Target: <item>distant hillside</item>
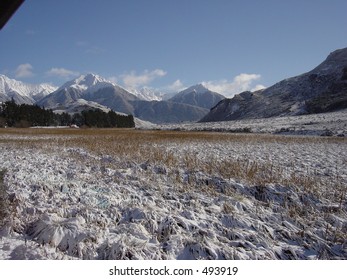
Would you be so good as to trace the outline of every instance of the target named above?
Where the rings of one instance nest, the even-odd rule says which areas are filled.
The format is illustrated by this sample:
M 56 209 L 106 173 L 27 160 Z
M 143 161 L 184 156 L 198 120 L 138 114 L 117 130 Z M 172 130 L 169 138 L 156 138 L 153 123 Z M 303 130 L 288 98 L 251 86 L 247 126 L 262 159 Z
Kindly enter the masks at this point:
M 208 89 L 201 84 L 199 84 L 190 87 L 180 92 L 168 100 L 170 101 L 180 103 L 188 104 L 191 105 L 208 109 L 210 109 L 214 106 L 220 101 L 224 99 L 225 97 L 219 93 L 213 92 Z
M 266 89 L 254 92 L 244 92 L 237 95 L 230 99 L 225 99 L 221 101 L 214 107 L 210 111 L 205 117 L 201 119 L 201 122 L 234 120 L 252 118 L 264 118 L 276 116 L 284 116 L 315 113 L 326 112 L 347 108 L 347 48 L 333 51 L 327 58 L 327 59 L 311 71 L 304 74 L 281 81 Z
M 135 109 L 134 114 L 138 118 L 158 124 L 163 123 L 177 123 L 185 121 L 197 121 L 201 118 L 208 113 L 208 109 L 203 108 L 187 104 L 179 103 L 168 101 L 136 101 L 132 103 Z

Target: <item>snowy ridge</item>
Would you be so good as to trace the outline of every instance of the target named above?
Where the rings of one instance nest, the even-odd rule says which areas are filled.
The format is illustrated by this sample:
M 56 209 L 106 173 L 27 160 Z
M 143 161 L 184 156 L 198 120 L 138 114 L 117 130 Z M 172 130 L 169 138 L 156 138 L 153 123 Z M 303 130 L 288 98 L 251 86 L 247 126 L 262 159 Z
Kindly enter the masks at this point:
M 166 94 L 158 90 L 151 88 L 147 87 L 143 87 L 138 89 L 136 88 L 128 88 L 127 90 L 131 93 L 138 97 L 139 99 L 149 101 L 159 101 L 163 100 Z
M 97 103 L 98 103 L 102 106 L 113 109 L 115 111 L 122 111 L 127 114 L 131 113 L 132 107 L 129 101 L 137 98 L 118 85 L 99 76 L 94 74 L 87 74 L 79 77 L 66 83 L 55 91 L 38 101 L 37 104 L 46 108 L 62 110 L 64 106 L 71 106 L 72 102 L 76 102 L 75 106 L 79 106 L 77 100 L 82 99 Z
M 196 84 L 198 85 L 194 85 L 178 93 L 177 95 L 183 95 L 188 94 L 192 92 L 195 92 L 197 94 L 202 94 L 208 91 L 209 91 L 209 89 L 205 87 L 205 86 L 201 84 Z
M 105 106 L 101 105 L 98 103 L 92 101 L 88 101 L 80 98 L 75 101 L 71 101 L 71 102 L 66 104 L 61 108 L 57 107 L 54 111 L 55 113 L 59 113 L 60 114 L 65 112 L 70 114 L 79 113 L 83 111 L 84 110 L 97 109 L 107 113 L 111 110 Z
M 39 84 L 37 85 L 29 84 L 9 78 L 4 75 L 0 75 L 0 94 L 1 95 L 9 100 L 13 97 L 9 94 L 16 93 L 22 97 L 26 97 L 32 99 L 32 103 L 41 98 L 49 94 L 58 88 L 49 84 Z
M 56 90 L 56 91 L 67 90 L 70 88 L 72 88 L 84 93 L 90 93 L 98 91 L 100 89 L 107 87 L 121 87 L 116 84 L 98 75 L 89 73 L 91 74 L 83 75 L 82 75 L 75 79 L 67 82 Z

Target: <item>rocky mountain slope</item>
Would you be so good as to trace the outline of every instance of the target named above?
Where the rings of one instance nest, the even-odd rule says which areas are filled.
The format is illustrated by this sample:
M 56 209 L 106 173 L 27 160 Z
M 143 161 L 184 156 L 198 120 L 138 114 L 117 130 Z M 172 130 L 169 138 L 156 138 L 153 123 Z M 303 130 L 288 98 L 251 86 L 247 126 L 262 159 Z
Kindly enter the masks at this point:
M 225 99 L 221 101 L 214 107 L 210 111 L 201 121 L 203 122 L 216 121 L 222 121 L 255 118 L 264 118 L 278 116 L 285 116 L 315 113 L 326 112 L 347 108 L 347 47 L 333 52 L 329 55 L 325 61 L 312 70 L 304 74 L 281 81 L 266 89 L 254 92 L 244 92 L 237 95 L 230 99 Z

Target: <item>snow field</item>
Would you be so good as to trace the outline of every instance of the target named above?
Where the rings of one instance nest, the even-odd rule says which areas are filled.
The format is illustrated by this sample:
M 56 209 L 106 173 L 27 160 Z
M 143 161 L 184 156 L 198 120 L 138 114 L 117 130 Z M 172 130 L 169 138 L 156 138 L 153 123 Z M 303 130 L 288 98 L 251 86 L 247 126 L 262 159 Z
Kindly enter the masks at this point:
M 9 205 L 10 212 L 2 219 L 0 246 L 0 259 L 346 259 L 347 215 L 346 191 L 347 179 L 347 142 L 344 138 L 302 137 L 263 135 L 165 131 L 97 130 L 32 129 L 28 130 L 1 130 L 0 135 L 0 170 L 6 170 L 3 180 L 7 196 L 5 202 Z
M 327 136 L 340 136 L 345 137 L 347 134 L 347 109 L 333 112 L 316 114 L 291 116 L 286 116 L 267 118 L 249 119 L 245 119 L 233 121 L 197 123 L 190 122 L 177 124 L 158 125 L 155 127 L 159 129 L 172 130 L 201 131 L 232 132 L 261 133 L 267 133 L 287 135 L 304 135 Z M 144 123 L 138 123 L 137 127 L 142 128 L 156 128 Z

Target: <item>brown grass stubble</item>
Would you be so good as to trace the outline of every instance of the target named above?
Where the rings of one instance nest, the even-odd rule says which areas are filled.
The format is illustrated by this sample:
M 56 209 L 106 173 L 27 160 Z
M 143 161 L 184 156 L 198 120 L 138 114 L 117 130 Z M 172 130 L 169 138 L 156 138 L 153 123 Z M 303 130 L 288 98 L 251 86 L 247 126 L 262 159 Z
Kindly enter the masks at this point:
M 177 183 L 181 183 L 176 172 L 179 168 L 191 171 L 201 171 L 213 176 L 220 176 L 227 179 L 233 179 L 248 184 L 264 188 L 267 184 L 273 183 L 302 188 L 308 192 L 316 192 L 327 181 L 323 182 L 320 177 L 315 175 L 313 171 L 308 170 L 306 176 L 298 175 L 294 165 L 288 178 L 288 169 L 285 173 L 280 166 L 276 166 L 270 161 L 253 161 L 247 158 L 229 159 L 209 158 L 208 160 L 199 158 L 194 152 L 188 152 L 183 155 L 167 149 L 168 145 L 174 144 L 182 147 L 186 144 L 193 145 L 201 143 L 217 144 L 230 143 L 241 143 L 247 145 L 259 143 L 279 143 L 289 145 L 293 144 L 338 143 L 347 143 L 346 138 L 320 137 L 286 136 L 263 134 L 244 134 L 201 132 L 170 131 L 123 129 L 71 129 L 67 128 L 49 129 L 32 128 L 28 129 L 14 129 L 0 129 L 0 139 L 0 143 L 6 143 L 34 149 L 39 148 L 73 147 L 85 149 L 91 153 L 101 156 L 109 155 L 124 161 L 139 163 L 146 162 L 150 164 L 163 166 L 169 170 L 166 176 L 172 176 Z M 340 198 L 344 189 L 338 177 L 328 181 L 328 184 L 342 190 L 335 195 Z M 4 134 L 12 136 L 12 139 L 1 138 Z M 21 136 L 18 140 L 15 136 Z

